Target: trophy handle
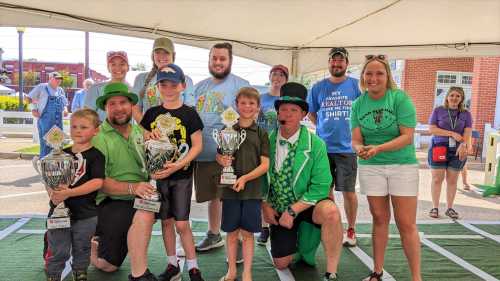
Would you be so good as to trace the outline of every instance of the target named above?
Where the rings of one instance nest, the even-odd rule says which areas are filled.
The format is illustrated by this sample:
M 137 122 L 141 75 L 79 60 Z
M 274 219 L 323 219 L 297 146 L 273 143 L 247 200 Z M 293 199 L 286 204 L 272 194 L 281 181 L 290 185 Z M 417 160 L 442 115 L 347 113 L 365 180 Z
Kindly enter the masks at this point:
M 217 145 L 220 147 L 219 136 L 219 132 L 221 132 L 217 129 L 213 129 L 212 134 L 212 136 Z
M 240 145 L 245 141 L 246 137 L 246 130 L 242 129 L 240 132 L 239 137 L 240 135 L 240 140 L 238 145 L 238 149 Z
M 177 161 L 182 159 L 186 156 L 189 151 L 189 145 L 187 143 L 183 143 L 178 147 L 178 151 L 180 154 L 177 160 Z
M 34 156 L 32 160 L 32 163 L 35 170 L 40 176 L 41 174 L 41 167 L 40 158 L 38 156 Z
M 74 170 L 72 175 L 73 179 L 70 181 L 72 181 L 71 185 L 75 185 L 79 178 L 75 176 L 78 171 L 80 171 L 85 162 L 81 153 L 78 153 L 75 155 L 77 159 L 73 161 L 76 167 L 75 170 Z

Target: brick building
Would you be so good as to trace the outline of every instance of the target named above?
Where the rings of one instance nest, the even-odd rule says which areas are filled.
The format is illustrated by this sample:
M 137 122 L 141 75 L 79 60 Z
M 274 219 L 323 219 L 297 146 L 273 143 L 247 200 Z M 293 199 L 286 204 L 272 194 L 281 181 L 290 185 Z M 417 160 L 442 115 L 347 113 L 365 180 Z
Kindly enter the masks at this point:
M 33 61 L 23 61 L 23 72 L 34 72 L 34 81 L 33 85 L 27 85 L 25 82 L 24 89 L 24 93 L 29 93 L 33 87 L 40 83 L 48 82 L 48 74 L 54 71 L 64 71 L 69 73 L 74 79 L 73 86 L 65 90 L 71 102 L 71 100 L 75 91 L 82 88 L 83 82 L 85 80 L 84 73 L 85 68 L 83 63 L 69 63 L 55 62 Z M 4 85 L 17 91 L 18 91 L 18 85 L 15 81 L 15 76 L 18 73 L 19 65 L 17 60 L 4 60 L 2 66 L 0 67 L 10 72 L 8 76 L 12 82 Z M 107 80 L 107 77 L 91 69 L 90 74 L 91 78 L 96 82 Z
M 493 124 L 495 117 L 495 111 L 497 100 L 497 89 L 499 74 L 500 57 L 468 57 L 464 58 L 445 58 L 425 59 L 405 60 L 401 81 L 401 87 L 412 97 L 417 109 L 418 122 L 426 124 L 435 105 L 441 105 L 446 92 L 450 86 L 458 85 L 463 87 L 466 93 L 468 99 L 467 104 L 474 120 L 473 129 L 478 131 L 483 134 L 485 123 Z

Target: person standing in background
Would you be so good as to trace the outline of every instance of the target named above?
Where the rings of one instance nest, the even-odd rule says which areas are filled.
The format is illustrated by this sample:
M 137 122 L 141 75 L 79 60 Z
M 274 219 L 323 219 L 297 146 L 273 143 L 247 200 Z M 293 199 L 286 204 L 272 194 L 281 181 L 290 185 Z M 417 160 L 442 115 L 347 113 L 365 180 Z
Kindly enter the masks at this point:
M 71 112 L 75 112 L 79 109 L 83 109 L 84 108 L 84 104 L 86 93 L 87 95 L 88 90 L 94 83 L 92 79 L 87 79 L 83 81 L 83 89 L 80 90 L 76 92 L 73 98 L 71 106 Z

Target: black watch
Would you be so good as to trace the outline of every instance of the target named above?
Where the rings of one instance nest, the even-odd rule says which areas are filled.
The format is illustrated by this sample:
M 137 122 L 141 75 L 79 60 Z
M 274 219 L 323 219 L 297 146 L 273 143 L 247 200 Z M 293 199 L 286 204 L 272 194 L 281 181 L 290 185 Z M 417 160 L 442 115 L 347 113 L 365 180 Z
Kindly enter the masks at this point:
M 297 213 L 290 207 L 292 206 L 288 206 L 287 209 L 287 211 L 289 214 L 291 216 L 295 219 L 297 217 Z

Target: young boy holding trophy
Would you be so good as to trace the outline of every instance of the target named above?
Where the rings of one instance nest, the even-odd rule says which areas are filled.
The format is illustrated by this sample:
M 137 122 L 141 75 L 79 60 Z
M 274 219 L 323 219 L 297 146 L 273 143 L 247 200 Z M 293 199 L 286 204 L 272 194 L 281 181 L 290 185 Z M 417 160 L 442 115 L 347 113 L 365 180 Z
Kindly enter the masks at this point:
M 129 253 L 131 260 L 131 273 L 128 280 L 158 280 L 141 278 L 141 274 L 147 270 L 147 250 L 155 218 L 161 219 L 164 242 L 168 258 L 168 264 L 166 270 L 159 276 L 159 280 L 180 280 L 181 274 L 176 254 L 176 246 L 175 229 L 180 236 L 182 245 L 186 255 L 186 261 L 191 281 L 202 281 L 201 273 L 197 263 L 193 236 L 189 223 L 189 219 L 192 189 L 192 167 L 190 163 L 201 152 L 203 123 L 194 108 L 184 105 L 179 95 L 185 88 L 185 76 L 181 68 L 174 64 L 169 64 L 159 70 L 156 76 L 156 85 L 164 104 L 152 107 L 146 111 L 140 124 L 147 132 L 145 133 L 146 167 L 152 178 L 156 181 L 158 195 L 148 201 L 136 201 L 136 211 L 133 222 L 128 235 Z M 159 209 L 149 208 L 159 204 Z
M 240 117 L 231 107 L 222 113 L 222 120 L 226 127 L 219 131 L 214 131 L 214 137 L 219 147 L 216 160 L 223 168 L 220 182 L 223 187 L 222 198 L 222 223 L 221 228 L 227 233 L 226 248 L 228 263 L 228 272 L 220 280 L 235 280 L 237 275 L 236 261 L 238 240 L 241 234 L 243 241 L 243 253 L 244 267 L 241 280 L 252 281 L 252 263 L 254 247 L 254 233 L 261 232 L 261 176 L 267 173 L 269 165 L 269 145 L 268 136 L 265 130 L 257 126 L 255 120 L 260 108 L 260 102 L 259 93 L 254 88 L 246 87 L 240 89 L 236 97 L 236 106 Z
M 63 149 L 64 153 L 59 154 L 57 147 L 62 147 L 62 138 L 57 142 L 58 136 L 63 136 L 62 130 L 55 127 L 49 131 L 45 138 L 49 144 L 56 148 L 53 152 L 40 160 L 42 173 L 51 174 L 44 162 L 52 161 L 52 163 L 66 157 L 71 165 L 71 184 L 60 184 L 56 189 L 47 189 L 51 200 L 51 207 L 47 224 L 48 230 L 47 234 L 48 246 L 52 254 L 48 256 L 47 267 L 47 281 L 60 281 L 67 260 L 72 256 L 73 281 L 87 281 L 87 271 L 90 261 L 91 238 L 95 231 L 97 222 L 97 207 L 95 202 L 97 191 L 102 187 L 105 176 L 105 159 L 102 153 L 91 145 L 91 139 L 98 133 L 99 118 L 96 112 L 90 109 L 82 109 L 73 113 L 70 122 L 70 132 L 73 142 L 73 146 Z M 59 166 L 66 165 L 59 161 Z M 64 170 L 59 172 L 63 174 Z

